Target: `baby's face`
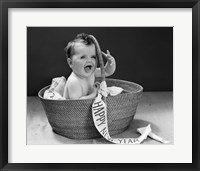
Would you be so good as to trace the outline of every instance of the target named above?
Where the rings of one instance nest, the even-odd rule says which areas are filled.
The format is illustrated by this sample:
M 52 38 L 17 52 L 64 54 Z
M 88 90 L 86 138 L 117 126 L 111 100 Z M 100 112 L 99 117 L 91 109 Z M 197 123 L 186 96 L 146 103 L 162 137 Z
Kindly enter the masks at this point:
M 68 60 L 71 60 L 71 62 L 68 62 L 74 73 L 80 77 L 90 77 L 91 75 L 95 70 L 97 66 L 97 62 L 95 50 L 95 46 L 94 44 L 88 45 L 86 45 L 81 42 L 77 42 L 74 47 L 74 50 L 75 54 Z

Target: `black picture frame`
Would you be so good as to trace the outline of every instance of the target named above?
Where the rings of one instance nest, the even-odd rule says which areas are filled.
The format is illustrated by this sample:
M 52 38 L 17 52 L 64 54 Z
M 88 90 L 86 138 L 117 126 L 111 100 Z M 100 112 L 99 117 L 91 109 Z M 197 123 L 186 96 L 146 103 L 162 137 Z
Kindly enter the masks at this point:
M 63 170 L 128 170 L 191 170 L 200 170 L 199 157 L 200 151 L 199 144 L 200 140 L 199 135 L 200 131 L 199 106 L 198 108 L 200 91 L 199 90 L 200 76 L 198 68 L 200 64 L 200 51 L 199 53 L 200 45 L 200 4 L 199 0 L 125 0 L 94 0 L 96 1 L 88 0 L 0 0 L 0 15 L 1 19 L 0 26 L 0 66 L 0 105 L 0 169 L 3 171 L 13 170 L 17 171 L 28 170 L 54 170 L 58 171 Z M 192 8 L 192 163 L 139 163 L 114 164 L 112 163 L 95 163 L 91 164 L 87 163 L 71 163 L 67 164 L 63 163 L 59 164 L 55 163 L 48 164 L 44 163 L 8 163 L 8 92 L 8 23 L 8 8 Z

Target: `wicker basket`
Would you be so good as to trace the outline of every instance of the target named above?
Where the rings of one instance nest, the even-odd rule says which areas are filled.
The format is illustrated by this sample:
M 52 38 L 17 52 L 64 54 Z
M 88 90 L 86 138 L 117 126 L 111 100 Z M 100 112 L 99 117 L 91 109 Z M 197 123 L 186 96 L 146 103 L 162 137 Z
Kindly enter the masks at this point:
M 43 98 L 44 91 L 50 87 L 48 86 L 40 90 L 38 94 L 43 106 L 47 116 L 49 122 L 55 132 L 66 137 L 74 139 L 88 139 L 101 137 L 100 133 L 95 128 L 92 116 L 92 104 L 95 99 L 77 100 L 49 100 Z M 106 79 L 107 86 L 117 86 L 123 88 L 124 90 L 122 93 L 116 96 L 108 96 L 106 99 L 107 107 L 108 123 L 108 127 L 110 135 L 118 134 L 126 130 L 133 119 L 134 115 L 135 115 L 137 106 L 142 95 L 143 88 L 139 85 L 131 82 L 115 79 Z
M 61 135 L 74 139 L 89 139 L 101 137 L 100 133 L 95 128 L 92 116 L 92 106 L 94 99 L 78 100 L 52 100 L 44 99 L 43 96 L 44 92 L 50 87 L 48 86 L 39 91 L 38 95 L 41 100 L 49 122 L 55 132 Z M 122 132 L 127 129 L 135 114 L 137 106 L 142 94 L 143 89 L 140 85 L 130 82 L 121 80 L 113 79 L 106 79 L 107 87 L 114 86 L 120 87 L 124 89 L 123 93 L 116 96 L 111 96 L 106 98 L 107 110 L 108 123 L 108 127 L 110 135 L 114 135 Z M 96 47 L 97 53 L 98 58 L 101 69 L 101 81 L 105 81 L 105 72 L 101 49 L 95 37 L 90 35 L 93 40 Z

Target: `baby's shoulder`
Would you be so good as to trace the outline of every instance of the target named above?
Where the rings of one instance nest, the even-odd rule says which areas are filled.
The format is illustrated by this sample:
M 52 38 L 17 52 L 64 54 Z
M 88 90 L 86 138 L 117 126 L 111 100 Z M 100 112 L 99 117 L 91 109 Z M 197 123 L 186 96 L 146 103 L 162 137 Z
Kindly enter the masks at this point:
M 80 80 L 75 76 L 72 74 L 68 77 L 67 82 L 68 86 L 79 85 L 80 84 Z

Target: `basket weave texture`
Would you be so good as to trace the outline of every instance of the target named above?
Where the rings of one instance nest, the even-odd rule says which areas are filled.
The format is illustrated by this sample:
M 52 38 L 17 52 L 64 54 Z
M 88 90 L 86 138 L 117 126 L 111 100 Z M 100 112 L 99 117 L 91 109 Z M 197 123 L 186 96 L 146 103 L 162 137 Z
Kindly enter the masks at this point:
M 54 131 L 59 134 L 66 137 L 74 139 L 88 139 L 97 138 L 101 137 L 100 133 L 95 128 L 92 116 L 92 105 L 95 99 L 75 100 L 54 100 L 44 99 L 43 96 L 44 92 L 50 87 L 48 86 L 40 90 L 38 94 L 43 106 L 49 122 Z M 111 136 L 122 132 L 126 130 L 135 115 L 138 104 L 140 99 L 142 95 L 143 89 L 140 85 L 127 81 L 115 79 L 106 79 L 107 87 L 114 86 L 123 88 L 124 90 L 122 93 L 116 96 L 108 96 L 106 99 L 107 108 L 108 126 L 109 132 Z

